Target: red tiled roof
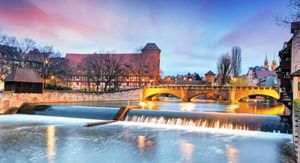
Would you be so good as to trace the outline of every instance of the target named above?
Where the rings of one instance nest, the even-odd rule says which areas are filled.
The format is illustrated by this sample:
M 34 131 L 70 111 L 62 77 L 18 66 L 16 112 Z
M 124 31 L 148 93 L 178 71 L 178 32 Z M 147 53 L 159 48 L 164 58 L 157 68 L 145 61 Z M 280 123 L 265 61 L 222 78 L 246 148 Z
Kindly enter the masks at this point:
M 141 53 L 124 53 L 120 54 L 114 54 L 111 56 L 118 60 L 121 60 L 121 65 L 123 66 L 131 72 L 138 72 L 139 68 L 138 58 L 138 55 L 141 55 Z M 80 64 L 81 64 L 84 59 L 85 58 L 93 54 L 75 54 L 69 53 L 68 55 L 67 53 L 65 58 L 66 58 L 71 66 L 76 67 Z M 149 75 L 153 75 L 158 72 L 159 72 L 159 65 L 156 63 L 160 60 L 154 57 L 146 57 L 145 62 L 147 69 Z M 103 55 L 108 55 L 106 54 L 100 54 Z M 142 54 L 145 55 L 150 55 L 148 54 Z
M 75 66 L 79 65 L 84 59 L 85 58 L 90 55 L 93 55 L 91 54 L 80 54 L 68 53 L 65 58 L 68 60 L 70 65 Z M 127 63 L 133 64 L 134 60 L 137 56 L 135 56 L 141 54 L 139 53 L 123 53 L 121 54 L 113 54 L 113 56 L 117 59 L 121 59 L 124 64 Z M 107 54 L 101 54 L 103 55 L 107 55 Z M 109 55 L 111 54 L 108 54 L 108 56 Z
M 121 61 L 121 65 L 125 67 L 127 69 L 132 72 L 138 72 L 136 71 L 140 68 L 139 61 L 141 59 L 137 58 L 142 55 L 146 55 L 144 62 L 145 69 L 143 70 L 148 71 L 148 75 L 154 74 L 152 75 L 159 73 L 160 69 L 159 64 L 160 59 L 158 55 L 156 55 L 158 50 L 160 54 L 160 50 L 155 43 L 147 43 L 145 47 L 143 48 L 141 53 L 128 53 L 108 54 L 98 54 L 101 55 L 111 55 L 114 59 L 119 60 Z M 75 68 L 79 68 L 77 66 L 82 63 L 82 61 L 88 56 L 93 54 L 79 54 L 69 53 L 64 57 L 68 60 L 69 64 Z
M 66 54 L 65 58 L 70 62 L 68 63 L 72 66 L 76 66 L 79 65 L 82 60 L 90 54 L 76 54 L 68 53 L 70 54 Z

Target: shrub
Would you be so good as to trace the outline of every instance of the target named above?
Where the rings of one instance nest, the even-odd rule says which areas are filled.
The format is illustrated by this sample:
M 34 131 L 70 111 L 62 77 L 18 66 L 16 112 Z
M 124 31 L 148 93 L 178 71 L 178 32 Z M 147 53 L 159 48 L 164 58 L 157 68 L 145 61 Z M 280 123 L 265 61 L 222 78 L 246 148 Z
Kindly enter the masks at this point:
M 72 90 L 72 88 L 66 86 L 60 85 L 47 84 L 45 88 L 47 90 Z

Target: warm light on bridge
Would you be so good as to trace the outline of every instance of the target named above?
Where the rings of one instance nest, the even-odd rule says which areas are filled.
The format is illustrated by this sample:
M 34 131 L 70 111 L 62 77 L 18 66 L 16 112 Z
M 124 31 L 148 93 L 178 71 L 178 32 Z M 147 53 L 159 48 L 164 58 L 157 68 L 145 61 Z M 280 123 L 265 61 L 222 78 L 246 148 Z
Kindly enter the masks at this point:
M 224 100 L 229 101 L 233 103 L 236 103 L 241 99 L 254 95 L 267 96 L 271 97 L 275 99 L 279 99 L 280 97 L 279 93 L 276 87 L 269 87 L 261 86 L 263 87 L 251 86 L 233 86 L 235 87 L 229 86 L 206 86 L 198 85 L 200 86 L 192 85 L 162 85 L 160 86 L 153 86 L 145 87 L 143 90 L 142 96 L 142 100 L 152 100 L 153 97 L 156 97 L 162 94 L 170 94 L 182 100 L 180 101 L 186 102 L 190 102 L 192 98 L 193 98 L 202 94 L 212 95 L 213 96 L 222 97 L 221 101 L 222 100 Z

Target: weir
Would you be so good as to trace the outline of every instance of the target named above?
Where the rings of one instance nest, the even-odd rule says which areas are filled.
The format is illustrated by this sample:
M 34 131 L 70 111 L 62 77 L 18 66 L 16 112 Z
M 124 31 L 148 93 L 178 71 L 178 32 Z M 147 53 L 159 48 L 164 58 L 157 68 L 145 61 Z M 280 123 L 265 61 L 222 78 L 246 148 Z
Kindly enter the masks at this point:
M 108 120 L 113 120 L 113 119 L 119 110 L 118 108 L 114 108 L 96 107 L 76 106 L 72 106 L 54 105 L 53 106 L 49 105 L 27 105 L 22 107 L 18 110 L 17 114 L 29 114 L 36 115 L 53 116 L 60 117 L 81 118 L 89 119 Z
M 170 111 L 162 111 L 140 110 L 130 110 L 125 120 L 127 121 L 136 122 L 148 123 L 159 124 L 176 125 L 183 126 L 190 126 L 210 128 L 221 128 L 243 130 L 249 130 L 258 131 L 271 132 L 290 133 L 289 124 L 283 121 L 282 121 L 280 116 L 273 116 L 242 114 L 223 113 L 209 112 L 192 112 Z
M 211 112 L 195 112 L 175 111 L 149 110 L 131 109 L 130 107 L 112 108 L 95 107 L 75 106 L 70 106 L 56 105 L 52 106 L 46 105 L 27 105 L 19 108 L 18 114 L 26 114 L 50 116 L 63 117 L 80 118 L 104 120 L 110 120 L 109 123 L 117 121 L 127 121 L 144 123 L 163 124 L 167 125 L 188 126 L 222 129 L 246 130 L 281 133 L 289 133 L 291 132 L 289 123 L 279 116 L 244 114 L 229 113 Z M 109 124 L 101 122 L 92 123 L 84 126 L 91 126 Z

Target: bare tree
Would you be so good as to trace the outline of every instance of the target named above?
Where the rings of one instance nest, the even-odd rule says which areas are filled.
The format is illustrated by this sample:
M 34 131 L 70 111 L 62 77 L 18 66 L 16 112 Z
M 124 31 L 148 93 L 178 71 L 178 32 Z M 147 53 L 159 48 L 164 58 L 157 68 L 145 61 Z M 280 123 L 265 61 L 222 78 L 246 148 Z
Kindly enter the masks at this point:
M 137 77 L 138 81 L 138 84 L 140 88 L 142 85 L 142 77 L 146 75 L 146 74 L 149 70 L 148 69 L 148 65 L 147 61 L 148 55 L 143 53 L 138 53 L 134 59 L 134 61 L 136 66 L 134 67 L 128 67 L 130 68 L 130 72 Z M 141 51 L 140 49 L 139 52 Z
M 16 47 L 14 46 L 17 45 L 17 39 L 14 37 L 9 36 L 5 34 L 0 33 L 0 80 L 4 80 L 4 79 L 16 66 L 18 64 L 13 62 L 19 59 L 19 55 Z
M 53 50 L 51 46 L 46 46 L 41 48 L 40 47 L 39 53 L 41 60 L 41 62 L 43 62 L 42 66 L 39 71 L 40 71 L 41 76 L 46 82 L 46 80 L 51 78 L 51 76 L 55 76 L 57 78 L 61 80 L 63 80 L 66 75 L 67 75 L 68 71 L 68 66 L 67 61 L 65 58 L 59 57 L 61 56 L 60 53 L 57 53 L 53 52 Z
M 15 37 L 6 35 L 4 34 L 0 34 L 0 76 L 2 79 L 16 67 L 26 67 L 35 68 L 40 74 L 44 80 L 48 79 L 52 76 L 56 76 L 57 78 L 62 79 L 67 73 L 68 69 L 67 62 L 64 58 L 60 57 L 60 53 L 53 53 L 53 46 L 45 46 L 38 49 L 37 48 L 36 42 L 29 38 L 25 38 L 19 42 Z M 30 64 L 33 62 L 40 62 L 40 66 L 34 66 Z
M 91 56 L 89 56 L 86 58 L 77 65 L 77 67 L 73 67 L 70 64 L 69 67 L 71 68 L 72 67 L 71 71 L 73 76 L 76 74 L 78 75 L 80 70 L 84 71 L 82 73 L 84 74 L 82 74 L 86 79 L 87 84 L 88 88 L 88 91 L 91 91 L 91 86 L 92 80 L 94 73 L 93 69 L 95 69 L 91 66 L 90 65 L 92 61 Z
M 10 62 L 9 64 L 10 60 L 9 57 L 7 55 L 3 50 L 2 45 L 0 45 L 0 81 L 3 81 L 5 77 L 10 71 L 10 66 L 9 68 Z
M 11 46 L 5 45 L 0 45 L 0 77 L 2 81 L 6 76 L 7 75 L 13 70 L 17 67 L 19 66 L 17 62 L 14 61 L 18 60 L 18 53 L 17 48 Z
M 119 91 L 120 89 L 121 84 L 122 86 L 122 82 L 123 84 L 128 74 L 126 70 L 125 72 L 124 69 L 118 76 L 120 77 L 116 77 L 116 78 L 113 82 L 114 87 L 116 91 Z
M 218 70 L 218 77 L 219 83 L 220 85 L 224 85 L 230 81 L 231 65 L 231 58 L 229 54 L 227 53 L 220 56 L 217 66 Z
M 237 46 L 234 46 L 232 49 L 231 60 L 231 64 L 232 76 L 234 77 L 238 77 L 240 75 L 241 71 L 241 63 L 242 59 L 241 54 L 241 48 Z
M 5 34 L 0 33 L 0 45 L 4 45 L 13 47 L 17 47 L 18 45 L 18 39 L 17 41 L 16 37 L 12 36 L 9 36 Z
M 36 42 L 33 40 L 29 38 L 24 38 L 23 40 L 19 41 L 19 47 L 18 45 L 19 51 L 20 51 L 22 56 L 23 62 L 26 62 L 28 59 L 29 55 L 28 55 L 30 51 L 34 50 L 36 47 Z M 24 63 L 21 63 L 21 65 L 24 65 Z
M 90 80 L 95 83 L 96 87 L 96 91 L 98 94 L 99 90 L 99 87 L 102 81 L 103 77 L 103 64 L 102 59 L 99 54 L 93 54 L 86 57 L 81 64 L 81 65 L 83 68 L 85 74 L 88 78 Z
M 103 72 L 104 92 L 108 92 L 107 91 L 108 86 L 118 79 L 121 75 L 123 71 L 122 67 L 121 66 L 121 58 L 119 57 L 114 57 L 115 55 L 110 53 L 108 54 L 104 54 L 100 55 L 102 59 L 103 65 Z
M 7 39 L 7 35 L 5 35 L 1 33 L 0 34 L 0 45 L 3 45 L 6 39 Z
M 33 39 L 29 38 L 24 38 L 23 40 L 19 41 L 19 45 L 18 47 L 19 51 L 21 51 L 23 53 L 27 53 L 35 48 L 36 48 L 36 43 Z
M 286 27 L 290 25 L 292 23 L 290 22 L 300 21 L 300 0 L 289 0 L 288 5 L 290 9 L 289 11 L 290 11 L 289 15 L 283 16 L 278 16 L 276 19 L 278 25 Z
M 105 54 L 94 54 L 89 56 L 84 59 L 83 63 L 80 64 L 81 67 L 83 67 L 84 72 L 88 79 L 95 83 L 96 87 L 96 91 L 98 94 L 100 84 L 103 83 L 104 85 L 103 92 L 107 92 L 107 90 L 110 85 L 114 85 L 115 88 L 119 88 L 118 87 L 121 83 L 123 79 L 122 78 L 125 72 L 123 67 L 122 66 L 121 58 L 117 57 L 109 52 Z
M 148 55 L 141 52 L 143 48 L 144 47 L 138 47 L 140 48 L 136 48 L 135 50 L 137 53 L 133 60 L 135 64 L 135 66 L 132 66 L 128 65 L 127 69 L 129 69 L 129 73 L 134 75 L 137 79 L 138 83 L 138 86 L 141 87 L 143 82 L 142 81 L 142 77 L 146 75 L 149 71 L 148 64 L 147 59 L 148 61 Z

